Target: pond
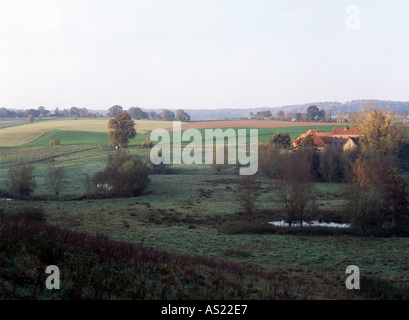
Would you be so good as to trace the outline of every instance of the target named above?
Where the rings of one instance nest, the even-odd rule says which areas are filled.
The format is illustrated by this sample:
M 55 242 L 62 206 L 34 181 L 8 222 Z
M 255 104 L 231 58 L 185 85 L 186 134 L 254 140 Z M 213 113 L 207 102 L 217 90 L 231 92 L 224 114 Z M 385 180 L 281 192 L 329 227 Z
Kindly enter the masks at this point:
M 343 223 L 327 222 L 323 222 L 315 221 L 307 222 L 303 221 L 303 226 L 310 226 L 314 227 L 315 226 L 329 227 L 342 228 L 350 228 L 350 224 Z M 283 220 L 279 221 L 273 221 L 268 223 L 277 226 L 284 227 L 288 227 L 289 225 L 288 223 Z M 302 225 L 299 223 L 294 223 L 290 226 L 294 227 L 298 227 Z

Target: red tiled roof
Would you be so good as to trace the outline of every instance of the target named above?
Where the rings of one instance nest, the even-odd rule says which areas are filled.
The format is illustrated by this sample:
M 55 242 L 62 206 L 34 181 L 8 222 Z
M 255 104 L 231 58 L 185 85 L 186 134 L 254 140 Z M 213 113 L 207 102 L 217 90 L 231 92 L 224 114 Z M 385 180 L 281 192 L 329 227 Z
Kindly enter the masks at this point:
M 332 133 L 316 133 L 319 138 L 326 144 L 328 143 L 332 143 Z
M 311 135 L 313 139 L 315 145 L 320 148 L 320 147 L 324 147 L 326 144 L 327 143 L 323 141 L 319 135 L 323 134 L 321 133 L 317 133 L 313 130 L 309 130 L 304 134 L 302 134 L 295 140 L 295 144 L 298 145 L 301 143 L 302 139 L 304 139 L 309 135 Z M 328 140 L 328 136 L 323 136 L 325 140 Z
M 360 133 L 358 129 L 356 128 L 342 127 L 344 128 L 333 128 L 332 133 L 332 135 L 359 135 Z

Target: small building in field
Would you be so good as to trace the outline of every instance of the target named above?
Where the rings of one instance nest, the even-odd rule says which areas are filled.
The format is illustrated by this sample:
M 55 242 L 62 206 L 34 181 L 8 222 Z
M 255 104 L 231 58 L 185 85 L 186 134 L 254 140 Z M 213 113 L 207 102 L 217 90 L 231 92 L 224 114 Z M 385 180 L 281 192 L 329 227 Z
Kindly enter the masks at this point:
M 318 151 L 322 151 L 326 145 L 332 145 L 340 152 L 344 151 L 344 145 L 348 142 L 347 148 L 353 148 L 358 146 L 360 133 L 357 128 L 351 128 L 347 126 L 341 128 L 333 128 L 332 132 L 329 133 L 317 132 L 313 130 L 309 130 L 304 134 L 302 134 L 293 141 L 292 146 L 294 148 L 296 148 L 302 144 L 305 139 L 309 136 L 313 139 L 315 145 Z
M 325 146 L 326 145 L 332 143 L 332 134 L 330 133 L 317 132 L 313 130 L 308 130 L 305 134 L 301 134 L 297 139 L 296 138 L 292 144 L 292 148 L 296 148 L 302 144 L 305 138 L 306 139 L 309 135 L 313 140 L 315 145 L 318 150 L 319 151 L 323 151 L 322 150 Z

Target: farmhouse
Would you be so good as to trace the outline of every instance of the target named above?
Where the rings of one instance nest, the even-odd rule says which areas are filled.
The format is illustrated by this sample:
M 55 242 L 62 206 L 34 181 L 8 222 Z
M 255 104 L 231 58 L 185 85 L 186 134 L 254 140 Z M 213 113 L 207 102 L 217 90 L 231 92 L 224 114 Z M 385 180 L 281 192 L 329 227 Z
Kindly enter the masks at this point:
M 305 133 L 296 138 L 292 144 L 293 147 L 297 147 L 301 144 L 303 140 L 309 136 L 313 139 L 314 143 L 318 150 L 318 151 L 322 151 L 326 145 L 331 144 L 340 152 L 350 149 L 356 148 L 359 144 L 360 131 L 356 128 L 351 128 L 347 126 L 341 128 L 333 128 L 332 132 L 330 133 L 317 132 L 313 130 L 309 130 Z

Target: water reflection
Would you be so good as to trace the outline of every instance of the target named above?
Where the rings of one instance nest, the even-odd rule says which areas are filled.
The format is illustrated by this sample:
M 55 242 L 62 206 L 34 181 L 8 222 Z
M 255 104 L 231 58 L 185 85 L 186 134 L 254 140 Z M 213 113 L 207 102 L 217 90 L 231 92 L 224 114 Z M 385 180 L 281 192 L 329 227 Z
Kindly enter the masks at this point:
M 350 224 L 343 223 L 327 222 L 312 221 L 310 222 L 303 221 L 302 227 L 303 226 L 319 226 L 326 227 L 345 228 L 350 228 Z M 277 226 L 284 227 L 288 227 L 289 225 L 288 223 L 283 220 L 279 221 L 273 221 L 268 223 Z M 291 227 L 297 227 L 301 226 L 301 223 L 293 223 L 292 222 Z

